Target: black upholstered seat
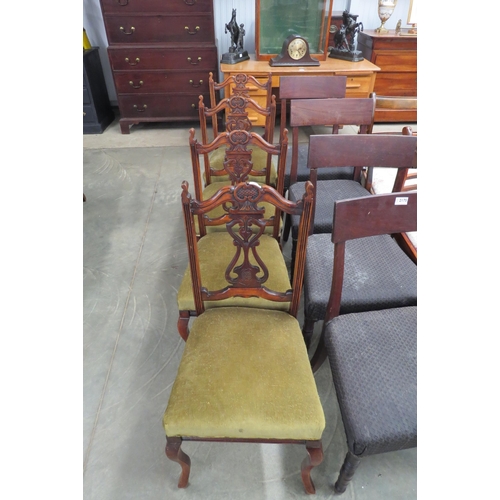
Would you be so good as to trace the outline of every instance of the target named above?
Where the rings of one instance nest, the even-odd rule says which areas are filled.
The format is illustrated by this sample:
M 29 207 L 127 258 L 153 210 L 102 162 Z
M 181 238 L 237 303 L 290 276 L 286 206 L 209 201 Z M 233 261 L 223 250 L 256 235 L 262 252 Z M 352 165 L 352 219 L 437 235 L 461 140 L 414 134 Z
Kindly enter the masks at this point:
M 309 145 L 308 143 L 298 143 L 297 182 L 304 182 L 309 179 L 310 173 L 307 164 Z M 318 180 L 341 179 L 353 179 L 354 169 L 353 167 L 341 167 L 337 168 L 323 168 L 318 171 Z M 285 190 L 288 190 L 290 186 L 290 179 L 292 156 L 292 146 L 290 146 L 287 155 L 287 159 L 284 182 L 284 186 Z
M 332 180 L 324 180 L 316 184 L 316 201 L 314 219 L 314 233 L 331 233 L 335 201 L 372 195 L 360 183 L 351 179 L 336 179 Z M 299 182 L 294 184 L 290 187 L 288 196 L 290 200 L 295 202 L 301 198 L 301 190 L 304 191 L 305 182 Z M 298 223 L 300 218 L 297 216 L 291 216 L 291 221 L 292 239 L 296 240 L 298 236 Z M 340 168 L 335 169 L 340 171 Z
M 417 266 L 404 252 L 391 236 L 385 234 L 347 241 L 344 268 L 344 278 L 340 308 L 340 314 L 417 305 Z M 304 311 L 308 334 L 312 333 L 314 323 L 325 318 L 331 287 L 334 255 L 334 245 L 331 240 L 331 234 L 313 234 L 308 239 L 304 285 Z
M 359 459 L 370 455 L 416 447 L 417 443 L 417 306 L 342 315 L 333 318 L 325 327 L 324 338 L 347 440 L 348 452 L 341 476 L 335 485 L 337 493 L 345 491 L 347 483 L 359 463 Z

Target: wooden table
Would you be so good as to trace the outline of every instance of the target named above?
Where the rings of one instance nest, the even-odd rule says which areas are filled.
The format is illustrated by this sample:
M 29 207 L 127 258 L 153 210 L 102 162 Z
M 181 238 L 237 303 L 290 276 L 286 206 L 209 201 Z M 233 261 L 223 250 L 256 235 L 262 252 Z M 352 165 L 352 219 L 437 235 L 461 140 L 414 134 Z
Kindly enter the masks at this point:
M 279 82 L 281 76 L 306 74 L 311 75 L 347 75 L 347 86 L 346 97 L 368 97 L 374 88 L 376 75 L 380 68 L 367 60 L 360 61 L 355 63 L 332 58 L 321 61 L 319 66 L 283 67 L 271 67 L 267 61 L 257 61 L 254 55 L 250 55 L 250 59 L 233 65 L 220 63 L 220 68 L 224 79 L 233 74 L 239 73 L 250 74 L 259 79 L 267 79 L 269 73 L 272 73 L 273 91 L 279 100 Z M 261 105 L 265 107 L 265 92 L 255 89 L 250 92 L 250 96 Z M 264 125 L 264 118 L 249 112 L 249 117 L 254 125 L 260 126 Z M 225 97 L 229 97 L 231 89 L 225 88 Z

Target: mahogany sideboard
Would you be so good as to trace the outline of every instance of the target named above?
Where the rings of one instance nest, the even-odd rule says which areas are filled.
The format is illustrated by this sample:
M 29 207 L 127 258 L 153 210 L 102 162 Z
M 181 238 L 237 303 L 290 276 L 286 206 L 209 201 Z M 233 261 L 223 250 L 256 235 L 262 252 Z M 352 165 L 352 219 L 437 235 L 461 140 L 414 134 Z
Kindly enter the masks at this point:
M 389 34 L 382 35 L 373 30 L 366 30 L 358 34 L 358 40 L 357 49 L 361 51 L 366 59 L 380 67 L 374 87 L 374 91 L 377 95 L 393 97 L 417 97 L 417 36 L 396 35 L 392 29 Z M 403 110 L 376 109 L 375 116 L 375 122 L 417 122 L 417 109 Z
M 121 133 L 130 133 L 130 125 L 143 122 L 184 121 L 199 121 L 198 106 L 198 97 L 201 93 L 209 103 L 208 72 L 216 73 L 218 65 L 214 28 L 213 0 L 100 0 L 109 45 L 108 53 L 118 100 Z
M 271 67 L 267 61 L 257 61 L 254 54 L 250 54 L 250 59 L 233 65 L 225 64 L 219 64 L 224 80 L 233 74 L 240 73 L 253 75 L 259 80 L 266 80 L 270 72 L 272 76 L 273 91 L 279 100 L 279 84 L 281 76 L 298 75 L 347 75 L 347 84 L 346 97 L 368 97 L 374 88 L 377 73 L 381 68 L 366 60 L 355 63 L 332 58 L 321 61 L 319 66 L 301 66 Z M 250 92 L 250 96 L 262 106 L 265 106 L 265 92 L 255 89 Z M 250 111 L 248 116 L 254 126 L 264 126 L 264 118 Z M 229 97 L 231 89 L 225 88 L 225 97 Z

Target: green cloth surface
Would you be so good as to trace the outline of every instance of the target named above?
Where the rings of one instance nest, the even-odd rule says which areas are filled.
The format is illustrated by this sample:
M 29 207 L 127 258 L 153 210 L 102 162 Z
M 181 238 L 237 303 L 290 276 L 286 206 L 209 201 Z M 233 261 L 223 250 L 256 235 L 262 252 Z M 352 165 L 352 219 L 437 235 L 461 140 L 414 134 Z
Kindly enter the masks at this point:
M 184 351 L 163 420 L 166 436 L 217 438 L 319 440 L 325 427 L 325 418 L 299 324 L 296 319 L 285 312 L 233 307 L 209 309 L 194 320 Z

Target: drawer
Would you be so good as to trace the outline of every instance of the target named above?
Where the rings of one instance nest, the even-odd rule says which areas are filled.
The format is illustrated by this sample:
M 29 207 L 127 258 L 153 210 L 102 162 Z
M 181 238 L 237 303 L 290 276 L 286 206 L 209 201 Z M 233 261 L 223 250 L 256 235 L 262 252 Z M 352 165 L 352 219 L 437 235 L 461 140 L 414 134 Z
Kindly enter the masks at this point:
M 148 70 L 159 69 L 198 70 L 206 70 L 208 76 L 209 71 L 216 72 L 218 67 L 217 50 L 215 45 L 207 47 L 193 46 L 188 47 L 158 48 L 142 48 L 131 45 L 130 46 L 114 47 L 108 47 L 108 54 L 111 66 L 114 71 L 127 70 Z
M 177 117 L 187 119 L 185 120 L 194 119 L 199 120 L 198 105 L 200 93 L 193 93 L 191 94 L 138 94 L 137 96 L 131 95 L 118 95 L 118 101 L 120 112 L 122 118 L 158 118 Z M 204 94 L 204 102 L 209 102 L 209 94 Z
M 381 73 L 377 75 L 374 88 L 374 92 L 379 95 L 390 96 L 417 96 L 417 73 Z
M 373 51 L 373 63 L 381 68 L 381 72 L 406 72 L 404 71 L 413 72 L 417 71 L 417 51 Z
M 143 13 L 160 12 L 212 12 L 212 0 L 101 0 L 102 11 L 105 13 L 116 13 L 139 12 Z
M 195 43 L 212 42 L 214 38 L 214 23 L 211 15 L 193 15 L 181 14 L 161 15 L 137 15 L 105 15 L 104 18 L 109 44 L 138 43 Z
M 375 76 L 374 74 L 352 76 L 354 75 L 344 74 L 347 78 L 346 85 L 346 97 L 368 97 L 369 93 L 372 92 L 373 83 L 372 83 Z M 338 75 L 343 75 L 343 73 L 334 73 Z
M 114 72 L 114 81 L 117 93 L 157 93 L 172 92 L 191 93 L 195 92 L 204 93 L 209 93 L 208 78 L 208 72 L 200 71 L 130 71 L 128 72 Z

